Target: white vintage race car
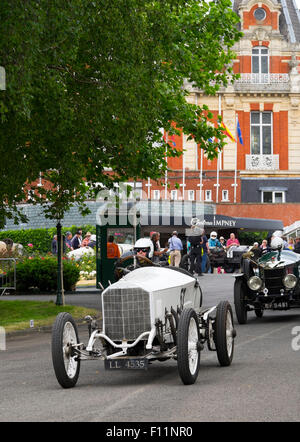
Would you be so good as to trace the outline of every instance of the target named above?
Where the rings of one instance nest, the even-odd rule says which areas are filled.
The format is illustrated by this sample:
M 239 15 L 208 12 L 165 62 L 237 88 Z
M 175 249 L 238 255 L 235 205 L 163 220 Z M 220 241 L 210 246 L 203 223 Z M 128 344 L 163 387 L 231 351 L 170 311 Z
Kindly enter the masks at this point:
M 69 313 L 59 313 L 53 326 L 52 341 L 52 356 L 55 373 L 58 381 L 63 388 L 74 387 L 78 379 L 81 360 L 104 360 L 105 368 L 109 370 L 132 369 L 147 369 L 150 361 L 172 359 L 177 360 L 179 374 L 184 384 L 192 384 L 196 381 L 200 365 L 200 354 L 206 341 L 209 350 L 215 350 L 221 367 L 230 365 L 233 357 L 235 333 L 231 306 L 227 301 L 222 301 L 216 307 L 202 309 L 202 292 L 198 281 L 184 270 L 170 267 L 143 267 L 132 271 L 102 292 L 102 309 L 103 321 L 102 328 L 90 317 L 86 318 L 89 328 L 89 340 L 86 346 L 79 341 L 76 324 Z

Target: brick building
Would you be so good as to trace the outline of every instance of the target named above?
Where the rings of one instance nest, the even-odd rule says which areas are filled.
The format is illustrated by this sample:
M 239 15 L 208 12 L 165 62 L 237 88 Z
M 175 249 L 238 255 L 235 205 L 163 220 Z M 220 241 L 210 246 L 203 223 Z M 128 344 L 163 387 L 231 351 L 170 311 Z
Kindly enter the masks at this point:
M 170 171 L 165 178 L 163 185 L 152 182 L 143 182 L 143 189 L 151 199 L 170 198 L 174 200 L 193 200 L 216 204 L 216 213 L 232 216 L 246 216 L 279 219 L 286 225 L 300 219 L 300 43 L 300 15 L 295 0 L 266 0 L 259 2 L 252 0 L 233 0 L 233 9 L 241 17 L 240 27 L 244 37 L 233 47 L 238 57 L 234 61 L 234 72 L 240 74 L 240 78 L 232 85 L 220 89 L 219 94 L 213 97 L 204 96 L 202 91 L 188 86 L 190 94 L 188 100 L 193 103 L 207 104 L 214 115 L 222 114 L 223 120 L 231 132 L 236 138 L 236 115 L 241 128 L 243 144 L 233 142 L 228 138 L 227 145 L 217 159 L 209 161 L 193 140 L 188 141 L 186 136 L 175 136 L 176 149 L 184 150 L 182 157 L 169 160 Z M 174 184 L 179 183 L 179 189 Z
M 192 103 L 208 106 L 215 118 L 221 113 L 225 124 L 236 138 L 236 115 L 241 128 L 243 144 L 233 142 L 227 137 L 227 144 L 218 159 L 208 160 L 201 149 L 184 135 L 172 137 L 177 149 L 185 151 L 180 158 L 172 158 L 168 160 L 169 170 L 159 183 L 149 180 L 135 183 L 136 188 L 143 192 L 143 199 L 154 200 L 170 199 L 176 201 L 203 202 L 205 206 L 204 213 L 234 217 L 245 217 L 281 220 L 285 227 L 300 220 L 300 13 L 294 0 L 232 0 L 232 8 L 240 17 L 240 28 L 244 35 L 234 47 L 237 57 L 233 62 L 234 72 L 240 74 L 240 78 L 233 84 L 221 89 L 215 97 L 205 96 L 201 90 L 186 85 L 190 93 L 187 99 Z M 45 185 L 41 178 L 38 185 Z

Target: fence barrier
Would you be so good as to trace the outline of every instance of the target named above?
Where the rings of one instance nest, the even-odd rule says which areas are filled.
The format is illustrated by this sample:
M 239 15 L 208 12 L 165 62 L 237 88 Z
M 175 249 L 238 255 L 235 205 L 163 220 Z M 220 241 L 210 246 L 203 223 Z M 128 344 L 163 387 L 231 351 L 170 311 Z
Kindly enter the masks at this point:
M 16 260 L 13 258 L 0 258 L 0 296 L 4 295 L 6 291 L 11 290 L 16 290 Z

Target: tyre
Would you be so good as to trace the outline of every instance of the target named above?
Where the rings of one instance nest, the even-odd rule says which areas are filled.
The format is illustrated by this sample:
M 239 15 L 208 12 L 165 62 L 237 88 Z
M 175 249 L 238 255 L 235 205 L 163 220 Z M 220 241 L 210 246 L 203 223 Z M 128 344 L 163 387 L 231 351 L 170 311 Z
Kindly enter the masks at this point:
M 72 353 L 72 345 L 79 343 L 77 327 L 72 316 L 68 313 L 63 312 L 58 315 L 53 325 L 52 332 L 52 358 L 54 370 L 59 384 L 64 388 L 71 388 L 75 386 L 77 382 L 80 370 L 80 362 Z
M 210 259 L 208 255 L 207 255 L 205 267 L 205 273 L 209 273 L 208 272 L 211 266 Z
M 180 268 L 185 269 L 183 270 L 189 271 L 190 267 L 190 258 L 189 254 L 187 254 L 183 256 L 180 263 Z
M 233 326 L 233 315 L 231 306 L 228 301 L 222 301 L 217 305 L 217 310 L 215 324 L 215 342 L 217 354 L 218 359 L 221 366 L 229 366 L 232 362 L 234 350 L 234 339 L 236 335 L 235 330 Z
M 239 324 L 246 324 L 247 322 L 247 307 L 245 301 L 246 291 L 247 289 L 244 282 L 242 278 L 238 278 L 235 280 L 234 289 L 234 298 L 235 310 L 237 318 Z
M 177 361 L 179 374 L 183 383 L 186 385 L 194 384 L 197 378 L 200 366 L 200 338 L 198 318 L 196 312 L 191 308 L 183 310 L 179 320 L 177 335 Z

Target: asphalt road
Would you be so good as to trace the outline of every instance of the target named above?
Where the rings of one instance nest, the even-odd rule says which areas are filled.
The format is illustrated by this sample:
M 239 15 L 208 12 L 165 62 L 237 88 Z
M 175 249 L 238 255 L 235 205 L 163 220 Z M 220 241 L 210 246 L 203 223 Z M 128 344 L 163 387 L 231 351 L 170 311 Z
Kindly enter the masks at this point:
M 58 385 L 52 367 L 50 343 L 50 333 L 39 333 L 35 335 L 9 338 L 6 351 L 0 351 L 0 421 L 94 421 L 115 422 L 242 421 L 300 421 L 300 374 L 299 370 L 300 352 L 292 350 L 292 329 L 300 324 L 300 310 L 291 310 L 286 312 L 268 312 L 259 320 L 251 313 L 247 324 L 242 326 L 235 321 L 237 333 L 233 363 L 230 367 L 222 368 L 218 365 L 216 354 L 205 349 L 202 353 L 201 366 L 197 383 L 191 386 L 184 386 L 179 378 L 175 361 L 154 362 L 146 372 L 126 371 L 114 372 L 104 371 L 103 362 L 88 361 L 82 364 L 80 376 L 76 387 L 65 391 Z M 206 275 L 200 279 L 203 288 L 205 305 L 215 305 L 219 300 L 227 299 L 233 304 L 233 275 Z M 99 295 L 89 295 L 76 295 L 76 302 L 93 307 L 99 307 Z M 85 329 L 80 329 L 80 338 L 84 341 L 87 335 Z M 71 303 L 69 296 L 66 301 Z

